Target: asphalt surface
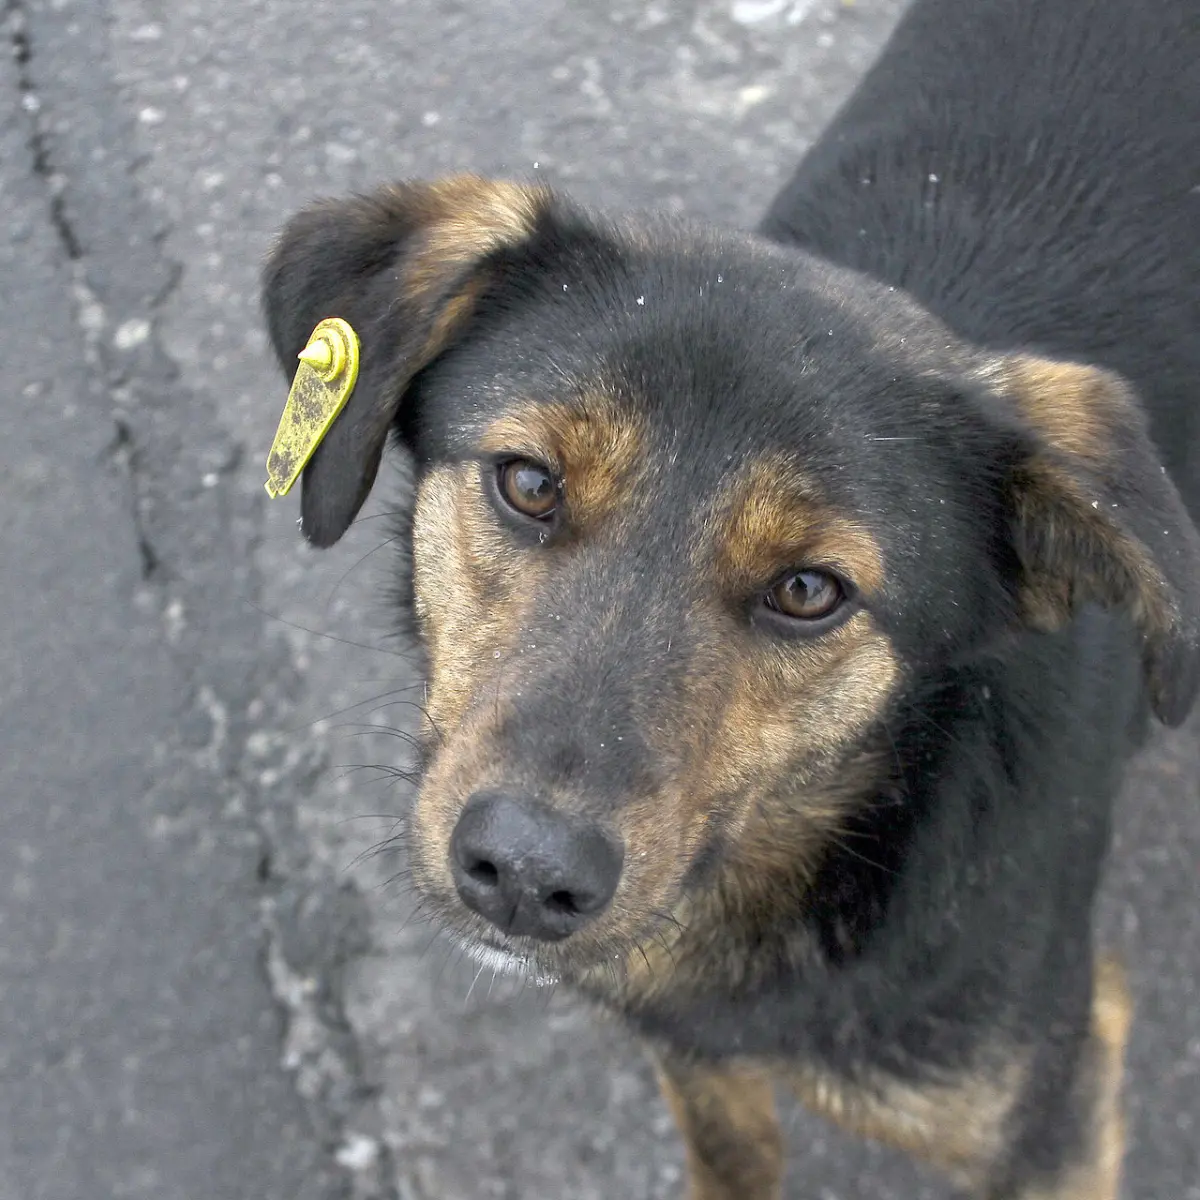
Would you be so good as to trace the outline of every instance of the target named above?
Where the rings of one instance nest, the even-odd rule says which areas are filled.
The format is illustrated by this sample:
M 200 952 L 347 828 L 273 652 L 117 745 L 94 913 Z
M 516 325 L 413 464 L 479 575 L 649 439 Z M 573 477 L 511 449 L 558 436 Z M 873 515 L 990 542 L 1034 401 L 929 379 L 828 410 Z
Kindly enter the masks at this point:
M 389 568 L 379 515 L 404 481 L 390 477 L 343 545 L 320 557 L 299 546 L 294 501 L 264 502 L 262 462 L 285 392 L 269 361 L 257 314 L 256 271 L 284 216 L 313 195 L 462 169 L 552 181 L 597 204 L 662 207 L 749 225 L 880 44 L 900 8 L 895 0 L 538 0 L 344 1 L 336 5 L 284 0 L 0 0 L 0 330 L 0 1200 L 99 1200 L 110 1197 L 283 1200 L 660 1199 L 680 1195 L 681 1154 L 643 1059 L 617 1030 L 599 1028 L 566 999 L 477 979 L 413 915 L 392 855 L 373 855 L 405 801 L 388 775 L 354 767 L 403 764 L 403 743 L 370 727 L 405 727 L 403 699 L 417 682 L 379 596 Z M 1131 959 L 1140 1013 L 1132 1050 L 1130 1198 L 1200 1199 L 1200 723 L 1148 752 L 1130 782 L 1101 916 L 1106 937 Z M 789 1108 L 792 1198 L 944 1198 L 938 1182 Z

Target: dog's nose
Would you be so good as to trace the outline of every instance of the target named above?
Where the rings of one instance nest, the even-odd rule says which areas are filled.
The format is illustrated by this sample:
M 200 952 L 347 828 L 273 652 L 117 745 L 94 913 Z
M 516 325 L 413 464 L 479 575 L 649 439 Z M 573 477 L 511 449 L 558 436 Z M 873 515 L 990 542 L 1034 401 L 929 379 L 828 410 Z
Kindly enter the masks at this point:
M 621 877 L 623 847 L 595 823 L 554 809 L 535 800 L 495 791 L 474 794 L 464 807 L 450 840 L 451 869 L 462 902 L 508 934 L 546 941 L 557 941 L 576 931 L 607 907 Z

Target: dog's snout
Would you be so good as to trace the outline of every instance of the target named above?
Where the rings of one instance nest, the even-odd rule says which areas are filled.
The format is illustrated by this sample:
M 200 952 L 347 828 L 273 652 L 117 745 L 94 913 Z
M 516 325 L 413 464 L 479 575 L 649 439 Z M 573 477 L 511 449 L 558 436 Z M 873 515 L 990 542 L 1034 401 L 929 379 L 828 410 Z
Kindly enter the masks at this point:
M 497 791 L 474 794 L 464 807 L 450 840 L 450 866 L 462 902 L 506 933 L 546 941 L 560 940 L 579 929 L 607 907 L 621 877 L 623 847 L 600 826 L 572 814 L 560 812 L 537 800 Z

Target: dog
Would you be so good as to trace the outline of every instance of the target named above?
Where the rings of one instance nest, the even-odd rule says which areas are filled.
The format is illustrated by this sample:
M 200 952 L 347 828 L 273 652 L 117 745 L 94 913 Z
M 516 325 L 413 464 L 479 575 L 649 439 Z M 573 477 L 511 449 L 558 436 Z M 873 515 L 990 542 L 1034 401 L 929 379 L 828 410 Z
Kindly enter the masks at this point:
M 691 1200 L 767 1200 L 780 1196 L 783 1153 L 773 1086 L 788 1085 L 819 1115 L 941 1168 L 962 1189 L 990 1200 L 1114 1200 L 1120 1190 L 1122 1061 L 1132 1007 L 1120 966 L 1094 946 L 1091 915 L 1123 767 L 1157 720 L 1180 724 L 1200 680 L 1200 28 L 1192 0 L 916 0 L 873 67 L 750 234 L 664 218 L 599 215 L 544 187 L 462 176 L 319 203 L 288 222 L 264 269 L 263 300 L 273 348 L 289 376 L 319 320 L 343 318 L 362 345 L 355 388 L 303 467 L 302 534 L 317 547 L 338 541 L 370 492 L 388 438 L 415 464 L 405 595 L 428 666 L 420 784 L 405 840 L 426 910 L 482 963 L 568 986 L 622 1020 L 649 1047 L 686 1143 Z

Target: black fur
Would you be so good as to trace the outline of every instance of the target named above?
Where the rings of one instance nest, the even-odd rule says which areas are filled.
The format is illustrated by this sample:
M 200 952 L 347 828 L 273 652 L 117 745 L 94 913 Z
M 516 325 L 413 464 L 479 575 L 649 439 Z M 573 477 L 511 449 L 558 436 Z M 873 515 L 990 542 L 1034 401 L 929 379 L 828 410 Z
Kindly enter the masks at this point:
M 1192 0 L 1157 0 L 1149 8 L 1116 0 L 975 0 L 968 9 L 952 0 L 919 0 L 907 13 L 878 61 L 770 207 L 760 231 L 905 289 L 964 338 L 991 348 L 1033 347 L 1051 355 L 1109 366 L 1137 385 L 1150 416 L 1156 443 L 1192 513 L 1199 512 L 1200 248 L 1200 57 L 1200 19 Z

